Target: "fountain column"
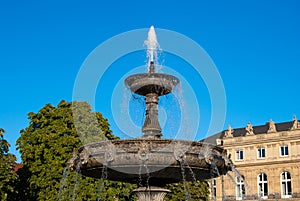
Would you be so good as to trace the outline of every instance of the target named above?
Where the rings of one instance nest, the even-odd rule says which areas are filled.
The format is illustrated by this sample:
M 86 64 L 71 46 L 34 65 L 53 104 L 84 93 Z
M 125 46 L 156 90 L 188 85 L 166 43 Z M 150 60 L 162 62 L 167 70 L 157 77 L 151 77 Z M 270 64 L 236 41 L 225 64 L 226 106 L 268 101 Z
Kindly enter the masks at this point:
M 162 135 L 161 131 L 161 127 L 158 120 L 158 103 L 159 97 L 157 93 L 155 93 L 151 92 L 151 93 L 146 94 L 145 98 L 146 104 L 146 112 L 145 121 L 143 127 L 142 126 L 143 137 L 148 138 L 160 138 Z M 154 73 L 154 63 L 152 62 L 150 62 L 149 73 Z
M 158 103 L 159 97 L 158 99 L 158 94 L 152 93 L 148 93 L 145 98 L 146 102 L 146 114 L 145 121 L 142 130 L 143 134 L 144 132 L 144 137 L 149 138 L 161 137 L 162 136 L 161 132 L 161 128 L 158 119 Z

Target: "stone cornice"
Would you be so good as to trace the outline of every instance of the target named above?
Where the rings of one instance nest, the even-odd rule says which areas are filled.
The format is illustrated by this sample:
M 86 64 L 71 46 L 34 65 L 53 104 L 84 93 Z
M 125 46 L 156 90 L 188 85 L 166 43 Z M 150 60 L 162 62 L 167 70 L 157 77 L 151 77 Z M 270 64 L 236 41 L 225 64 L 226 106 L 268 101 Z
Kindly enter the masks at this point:
M 282 141 L 300 141 L 300 132 L 286 131 L 284 132 L 280 132 L 268 134 L 261 134 L 253 136 L 243 136 L 231 138 L 222 139 L 223 141 L 223 146 L 226 150 L 226 148 L 244 145 L 249 145 L 267 143 L 272 143 Z
M 283 160 L 277 161 L 269 161 L 261 162 L 263 161 L 258 162 L 248 163 L 239 164 L 235 164 L 235 167 L 238 168 L 243 167 L 264 166 L 268 165 L 285 164 L 298 163 L 298 166 L 300 166 L 299 161 L 300 163 L 300 159 L 290 159 L 292 160 L 287 160 L 281 161 Z

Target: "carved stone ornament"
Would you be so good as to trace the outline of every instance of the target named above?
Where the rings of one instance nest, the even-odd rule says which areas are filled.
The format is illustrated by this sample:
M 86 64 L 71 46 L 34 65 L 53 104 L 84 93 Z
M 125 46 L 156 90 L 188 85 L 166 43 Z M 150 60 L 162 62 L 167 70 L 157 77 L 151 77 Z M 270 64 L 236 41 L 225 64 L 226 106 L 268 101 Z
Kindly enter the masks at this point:
M 79 158 L 77 154 L 76 149 L 73 149 L 73 157 L 67 162 L 68 166 L 69 167 L 71 171 L 74 171 L 75 170 L 78 163 L 80 159 Z
M 296 116 L 297 115 L 294 115 L 293 122 L 292 126 L 290 130 L 293 130 L 300 129 L 300 124 L 297 119 Z
M 250 135 L 254 135 L 253 128 L 250 122 L 249 121 L 245 129 L 246 131 L 246 136 Z
M 85 147 L 82 152 L 80 154 L 81 161 L 82 165 L 86 165 L 87 164 L 89 159 L 90 159 L 90 153 L 89 152 Z
M 183 162 L 185 158 L 185 154 L 188 148 L 187 146 L 178 142 L 177 142 L 175 143 L 174 144 L 174 156 L 177 161 L 182 162 Z
M 228 129 L 229 130 L 225 131 L 225 133 L 224 137 L 233 137 L 233 133 L 234 131 L 230 125 L 228 125 Z
M 146 142 L 142 142 L 140 145 L 138 152 L 139 158 L 144 162 L 148 160 L 148 156 L 150 152 L 150 148 L 148 143 Z
M 267 132 L 268 133 L 272 133 L 277 132 L 275 123 L 274 122 L 272 119 L 270 119 L 269 124 L 269 128 Z

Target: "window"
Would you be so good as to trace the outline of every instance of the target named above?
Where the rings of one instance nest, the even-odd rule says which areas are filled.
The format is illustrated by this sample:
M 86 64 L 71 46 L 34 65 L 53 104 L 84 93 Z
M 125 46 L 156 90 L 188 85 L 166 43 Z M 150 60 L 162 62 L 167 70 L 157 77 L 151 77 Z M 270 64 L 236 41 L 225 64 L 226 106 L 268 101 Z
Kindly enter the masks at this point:
M 266 199 L 268 196 L 268 188 L 267 175 L 263 173 L 262 173 L 258 175 L 258 193 L 259 197 L 264 198 L 262 199 Z
M 211 186 L 210 191 L 210 198 L 214 200 L 216 199 L 216 180 L 214 179 L 212 180 L 211 181 L 210 188 Z
M 245 197 L 245 189 L 244 180 L 244 176 L 240 176 L 242 177 L 236 177 L 236 199 L 239 200 L 243 200 Z
M 288 156 L 289 152 L 288 154 L 288 146 L 286 145 L 282 146 L 280 148 L 280 156 Z
M 291 178 L 291 176 L 289 172 L 283 172 L 281 175 L 281 190 L 282 198 L 287 198 L 291 197 L 292 193 Z
M 265 154 L 266 156 L 265 152 L 265 148 L 258 148 L 257 151 L 257 158 L 265 158 Z
M 236 160 L 243 160 L 244 159 L 243 156 L 243 150 L 237 150 L 236 153 Z

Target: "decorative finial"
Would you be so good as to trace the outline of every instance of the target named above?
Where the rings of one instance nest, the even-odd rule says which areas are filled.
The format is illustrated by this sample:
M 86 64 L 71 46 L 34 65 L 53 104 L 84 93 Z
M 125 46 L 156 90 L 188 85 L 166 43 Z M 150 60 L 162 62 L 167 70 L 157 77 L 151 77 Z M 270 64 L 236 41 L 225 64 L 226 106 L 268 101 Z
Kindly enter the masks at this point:
M 254 135 L 253 128 L 250 122 L 249 121 L 245 129 L 246 131 L 246 136 L 250 135 Z
M 269 124 L 269 128 L 267 132 L 268 133 L 270 133 L 277 132 L 275 123 L 274 122 L 272 119 L 270 119 Z
M 295 114 L 293 118 L 293 122 L 292 126 L 290 130 L 293 130 L 300 129 L 300 124 L 297 119 L 296 115 Z
M 229 130 L 225 131 L 225 133 L 224 137 L 233 137 L 233 133 L 234 131 L 230 125 L 229 123 L 228 128 L 228 129 Z

